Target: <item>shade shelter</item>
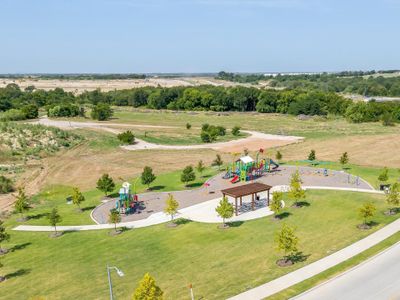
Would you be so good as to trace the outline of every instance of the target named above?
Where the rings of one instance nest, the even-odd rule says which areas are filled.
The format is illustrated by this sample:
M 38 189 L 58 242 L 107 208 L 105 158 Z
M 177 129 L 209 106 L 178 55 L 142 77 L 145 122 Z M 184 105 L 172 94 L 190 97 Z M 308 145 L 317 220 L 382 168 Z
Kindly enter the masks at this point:
M 235 213 L 236 217 L 238 214 L 238 198 L 240 201 L 240 206 L 242 206 L 242 197 L 247 196 L 251 195 L 252 196 L 252 200 L 251 205 L 253 211 L 254 209 L 255 197 L 256 197 L 258 193 L 265 192 L 266 190 L 267 194 L 267 205 L 269 204 L 270 194 L 270 190 L 272 186 L 257 182 L 253 183 L 251 183 L 230 188 L 222 190 L 221 191 L 221 192 L 225 198 L 225 196 L 231 196 L 229 197 L 235 198 Z

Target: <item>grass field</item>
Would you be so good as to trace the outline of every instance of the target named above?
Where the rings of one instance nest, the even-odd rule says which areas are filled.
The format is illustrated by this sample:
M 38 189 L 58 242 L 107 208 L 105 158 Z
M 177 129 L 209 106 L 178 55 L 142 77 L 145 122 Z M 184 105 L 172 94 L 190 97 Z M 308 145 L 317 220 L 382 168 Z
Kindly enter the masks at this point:
M 107 279 L 105 267 L 107 263 L 120 267 L 127 276 L 118 279 L 113 273 L 115 294 L 120 300 L 129 298 L 137 282 L 145 272 L 150 272 L 164 291 L 167 299 L 179 299 L 188 297 L 187 285 L 192 282 L 196 298 L 209 299 L 222 299 L 263 283 L 323 257 L 348 245 L 397 218 L 384 216 L 382 212 L 387 209 L 383 196 L 357 193 L 351 193 L 332 191 L 308 191 L 306 197 L 311 206 L 300 209 L 288 209 L 289 216 L 283 221 L 273 221 L 271 217 L 240 223 L 228 230 L 220 231 L 216 225 L 190 222 L 173 229 L 161 225 L 127 231 L 116 237 L 108 236 L 107 231 L 100 231 L 67 233 L 56 239 L 49 239 L 46 233 L 12 232 L 12 239 L 6 246 L 14 250 L 2 258 L 4 266 L 1 270 L 3 274 L 7 274 L 7 281 L 2 283 L 0 299 L 27 299 L 32 296 L 43 296 L 47 299 L 107 299 L 108 295 Z M 283 222 L 297 227 L 297 233 L 300 238 L 300 248 L 305 255 L 309 255 L 308 260 L 287 268 L 278 268 L 274 262 L 281 256 L 275 251 L 274 234 Z M 361 222 L 358 216 L 358 209 L 363 202 L 371 201 L 377 206 L 378 210 L 374 220 L 379 224 L 369 231 L 360 231 L 355 226 Z

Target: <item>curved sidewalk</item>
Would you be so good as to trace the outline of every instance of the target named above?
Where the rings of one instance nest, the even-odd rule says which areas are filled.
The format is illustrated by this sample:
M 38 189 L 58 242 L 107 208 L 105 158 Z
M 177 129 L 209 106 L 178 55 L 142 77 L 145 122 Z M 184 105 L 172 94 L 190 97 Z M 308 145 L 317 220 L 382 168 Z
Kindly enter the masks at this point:
M 230 298 L 228 300 L 249 300 L 264 299 L 305 280 L 310 278 L 343 262 L 355 256 L 377 244 L 396 233 L 400 231 L 400 219 L 393 222 L 363 239 L 330 255 L 308 265 L 290 273 L 269 282 Z
M 222 220 L 215 211 L 221 197 L 219 197 L 214 199 L 194 205 L 180 209 L 177 217 L 187 219 L 193 221 L 205 223 L 220 223 Z M 156 212 L 145 219 L 127 222 L 118 223 L 116 227 L 139 228 L 146 227 L 163 223 L 170 221 L 170 217 L 162 212 Z M 241 214 L 230 219 L 228 221 L 246 221 L 267 216 L 272 214 L 268 207 L 264 207 Z M 58 230 L 63 231 L 75 231 L 98 230 L 115 228 L 113 224 L 94 224 L 92 225 L 83 225 L 57 226 Z M 360 192 L 382 194 L 383 192 L 372 190 L 352 188 L 337 188 L 322 186 L 304 186 L 303 188 L 307 190 L 311 189 L 320 190 L 331 190 L 355 192 Z M 18 231 L 36 231 L 41 232 L 52 231 L 55 229 L 51 226 L 33 225 L 20 225 L 12 229 Z M 288 191 L 288 185 L 280 185 L 272 187 L 271 192 L 276 191 Z

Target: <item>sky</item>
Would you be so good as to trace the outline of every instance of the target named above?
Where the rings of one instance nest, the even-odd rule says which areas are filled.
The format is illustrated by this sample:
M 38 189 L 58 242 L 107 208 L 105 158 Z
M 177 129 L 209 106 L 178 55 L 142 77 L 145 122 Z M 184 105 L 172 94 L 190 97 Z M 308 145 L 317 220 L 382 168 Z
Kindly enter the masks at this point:
M 166 73 L 181 72 L 190 73 L 228 71 L 233 72 L 307 72 L 384 69 L 400 69 L 400 0 L 182 0 L 0 0 L 0 73 Z

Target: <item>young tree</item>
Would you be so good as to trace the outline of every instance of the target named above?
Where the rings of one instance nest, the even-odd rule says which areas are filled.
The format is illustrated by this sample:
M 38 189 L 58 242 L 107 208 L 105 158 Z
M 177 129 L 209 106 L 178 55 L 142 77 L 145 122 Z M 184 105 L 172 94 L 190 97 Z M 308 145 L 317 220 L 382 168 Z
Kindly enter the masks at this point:
M 389 213 L 392 214 L 396 211 L 398 210 L 398 206 L 400 205 L 400 183 L 396 182 L 391 186 L 387 195 L 386 196 L 386 200 L 388 204 L 393 206 L 396 208 L 391 208 L 389 209 Z
M 299 239 L 295 234 L 295 228 L 291 227 L 284 223 L 280 231 L 276 233 L 275 237 L 275 241 L 277 245 L 277 249 L 278 251 L 282 251 L 284 254 L 284 259 L 287 261 L 292 259 L 294 255 L 298 252 L 298 248 L 297 248 L 299 240 Z
M 191 129 L 192 125 L 190 123 L 186 123 L 186 129 L 189 129 L 187 130 Z
M 248 148 L 244 148 L 243 152 L 244 156 L 248 156 L 249 155 L 249 151 Z
M 315 150 L 311 150 L 308 156 L 308 160 L 312 161 L 312 162 L 316 160 L 316 154 Z
M 109 220 L 108 220 L 110 224 L 114 224 L 114 230 L 117 231 L 117 223 L 120 223 L 121 221 L 121 216 L 118 210 L 116 209 L 111 209 L 109 215 Z
M 199 160 L 196 168 L 197 170 L 200 174 L 201 176 L 202 174 L 202 173 L 205 169 L 205 168 L 204 164 L 202 160 Z
M 80 205 L 84 200 L 85 202 L 85 198 L 84 196 L 76 186 L 75 188 L 73 188 L 72 200 L 73 204 L 77 205 L 79 210 L 80 212 L 81 210 Z
M 282 209 L 281 201 L 283 200 L 283 193 L 278 191 L 276 191 L 272 193 L 272 200 L 269 206 L 272 212 L 273 210 L 274 214 L 274 218 L 278 219 L 279 218 L 279 214 Z
M 240 126 L 234 126 L 232 129 L 232 135 L 237 136 L 240 134 L 240 128 L 241 130 Z
M 218 170 L 220 170 L 220 167 L 223 163 L 223 161 L 220 154 L 218 154 L 217 153 L 216 158 L 213 162 L 213 166 L 214 165 L 218 166 Z
M 0 282 L 2 282 L 6 279 L 5 276 L 0 275 Z M 3 266 L 3 265 L 0 261 L 0 268 L 4 267 Z
M 12 182 L 12 180 L 2 175 L 0 175 L 0 194 L 3 194 L 8 193 L 13 191 L 14 189 Z
M 0 220 L 0 254 L 8 252 L 7 251 L 7 250 L 2 248 L 1 246 L 2 242 L 9 241 L 10 237 L 10 235 L 6 232 L 5 227 L 3 223 L 4 222 Z
M 181 177 L 181 182 L 185 183 L 185 186 L 187 186 L 189 182 L 194 181 L 196 177 L 195 173 L 192 166 L 188 165 L 190 166 L 186 166 L 182 172 Z
M 378 180 L 383 184 L 387 182 L 389 178 L 388 173 L 389 171 L 387 167 L 384 167 L 381 172 L 379 176 L 378 175 Z
M 139 283 L 138 287 L 137 287 L 132 296 L 132 300 L 162 300 L 163 298 L 163 291 L 159 288 L 161 287 L 157 286 L 155 281 L 153 277 L 148 273 L 146 273 L 143 278 Z
M 150 184 L 156 179 L 156 177 L 153 173 L 153 171 L 151 167 L 147 166 L 145 166 L 141 175 L 141 180 L 142 184 L 147 185 L 148 190 L 150 188 Z
M 279 150 L 276 152 L 275 158 L 279 161 L 283 158 L 283 156 Z
M 364 225 L 367 225 L 367 221 L 369 217 L 370 218 L 375 214 L 376 208 L 373 203 L 364 203 L 359 209 L 359 214 L 361 218 L 363 218 L 364 221 Z
M 175 221 L 174 220 L 175 215 L 177 214 L 179 205 L 178 201 L 174 198 L 172 194 L 169 194 L 167 199 L 166 201 L 166 205 L 164 209 L 164 211 L 166 214 L 171 216 L 171 222 Z
M 339 161 L 342 166 L 342 170 L 344 167 L 349 161 L 348 153 L 346 152 L 344 152 L 340 158 Z
M 223 226 L 225 227 L 226 225 L 225 220 L 230 218 L 232 217 L 234 212 L 234 208 L 232 204 L 228 201 L 227 197 L 223 197 L 220 201 L 218 206 L 215 209 L 218 214 L 223 220 Z
M 53 208 L 50 213 L 49 213 L 47 217 L 48 217 L 49 222 L 51 226 L 53 226 L 55 230 L 55 234 L 57 235 L 57 224 L 61 222 L 62 220 L 61 216 L 58 213 L 58 212 L 57 208 Z
M 298 203 L 301 199 L 305 199 L 306 193 L 305 195 L 305 190 L 302 189 L 301 184 L 301 180 L 300 175 L 298 170 L 296 170 L 296 172 L 292 174 L 292 176 L 290 182 L 289 190 L 288 194 L 289 198 L 293 200 L 294 202 L 294 206 L 298 207 L 300 203 Z
M 98 179 L 97 184 L 97 189 L 98 189 L 104 193 L 106 197 L 108 193 L 113 191 L 115 187 L 115 184 L 113 180 L 109 175 L 110 174 L 104 174 Z
M 24 218 L 24 212 L 28 211 L 30 207 L 29 204 L 29 200 L 24 191 L 22 188 L 19 188 L 18 191 L 18 195 L 16 196 L 16 200 L 14 204 L 14 208 L 17 213 L 20 213 L 22 221 Z
M 92 110 L 91 115 L 92 119 L 98 120 L 99 121 L 103 121 L 107 120 L 112 117 L 113 113 L 113 111 L 109 105 L 105 103 L 99 103 L 93 107 Z

